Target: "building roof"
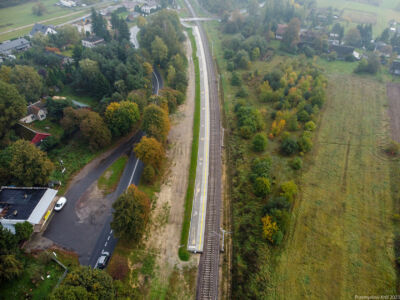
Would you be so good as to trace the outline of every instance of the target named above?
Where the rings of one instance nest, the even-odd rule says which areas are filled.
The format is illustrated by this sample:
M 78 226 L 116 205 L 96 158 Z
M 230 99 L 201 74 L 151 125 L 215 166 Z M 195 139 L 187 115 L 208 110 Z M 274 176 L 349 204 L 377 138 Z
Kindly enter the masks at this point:
M 400 61 L 393 61 L 391 67 L 392 70 L 400 70 Z
M 39 112 L 42 109 L 35 105 L 31 105 L 29 106 L 28 107 L 28 114 L 33 114 L 37 116 Z
M 33 129 L 20 123 L 17 123 L 15 127 L 15 131 L 17 135 L 26 140 L 30 141 L 34 144 L 36 145 L 42 141 L 44 139 L 49 136 L 51 135 L 49 134 L 36 131 Z
M 12 50 L 21 50 L 26 48 L 30 46 L 30 42 L 24 38 L 19 38 L 14 40 L 5 42 L 0 44 L 0 53 L 5 53 L 10 52 L 10 54 Z
M 355 48 L 350 46 L 340 45 L 332 45 L 331 48 L 332 51 L 334 51 L 340 56 L 352 55 Z
M 288 26 L 287 24 L 278 24 L 277 27 L 276 33 L 277 35 L 281 35 L 285 34 L 286 31 Z
M 48 188 L 22 188 L 6 187 L 2 187 L 0 191 L 0 217 L 4 219 L 19 220 L 28 220 L 35 208 L 41 200 L 45 194 Z
M 36 23 L 33 27 L 30 33 L 31 36 L 33 36 L 37 33 L 42 32 L 40 33 L 46 34 L 46 32 L 49 28 L 54 30 L 54 27 L 49 25 L 47 25 Z

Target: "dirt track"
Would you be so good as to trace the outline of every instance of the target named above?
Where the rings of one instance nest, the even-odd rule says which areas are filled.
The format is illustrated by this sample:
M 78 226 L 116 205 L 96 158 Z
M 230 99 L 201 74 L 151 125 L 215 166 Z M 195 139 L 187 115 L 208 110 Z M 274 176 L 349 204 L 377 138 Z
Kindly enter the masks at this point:
M 171 165 L 167 174 L 158 196 L 156 208 L 152 217 L 154 225 L 147 246 L 149 248 L 155 248 L 158 252 L 157 263 L 160 272 L 159 276 L 163 280 L 167 279 L 176 266 L 180 271 L 185 266 L 189 266 L 197 265 L 198 261 L 198 257 L 194 255 L 188 263 L 180 261 L 178 255 L 178 251 L 184 211 L 184 204 L 187 186 L 188 172 L 190 164 L 192 136 L 194 105 L 194 72 L 193 63 L 189 60 L 189 83 L 185 102 L 172 117 L 172 127 L 168 139 L 171 144 L 170 148 L 167 152 L 168 159 Z M 187 54 L 190 59 L 192 51 L 190 45 L 189 39 L 187 39 Z M 159 219 L 167 219 L 168 221 L 164 224 L 157 224 Z
M 388 83 L 387 86 L 387 96 L 389 100 L 388 102 L 389 104 L 388 113 L 390 117 L 391 133 L 392 139 L 397 142 L 400 142 L 400 84 L 396 83 Z

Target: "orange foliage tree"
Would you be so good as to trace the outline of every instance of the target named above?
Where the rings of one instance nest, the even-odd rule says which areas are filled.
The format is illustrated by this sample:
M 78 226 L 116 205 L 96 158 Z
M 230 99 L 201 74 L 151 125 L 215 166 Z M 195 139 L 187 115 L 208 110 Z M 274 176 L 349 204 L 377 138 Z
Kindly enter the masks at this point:
M 135 146 L 134 151 L 136 155 L 145 165 L 151 165 L 154 169 L 158 170 L 161 168 L 163 161 L 165 157 L 165 152 L 163 147 L 161 143 L 154 138 L 143 137 L 140 142 Z

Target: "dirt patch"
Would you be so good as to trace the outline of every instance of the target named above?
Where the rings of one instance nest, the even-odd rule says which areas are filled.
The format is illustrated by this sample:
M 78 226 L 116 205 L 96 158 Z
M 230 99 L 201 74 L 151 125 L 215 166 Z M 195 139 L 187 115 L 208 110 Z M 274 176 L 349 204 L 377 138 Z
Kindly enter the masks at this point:
M 112 203 L 108 198 L 103 196 L 103 192 L 98 187 L 98 183 L 96 180 L 90 187 L 81 197 L 77 202 L 76 207 L 76 213 L 79 219 L 79 223 L 89 223 L 93 225 L 101 223 L 101 221 L 105 216 L 106 213 L 110 211 Z
M 188 172 L 190 164 L 195 91 L 194 74 L 194 69 L 191 57 L 192 50 L 190 44 L 189 39 L 187 39 L 186 48 L 189 61 L 189 83 L 185 103 L 179 107 L 178 112 L 172 116 L 172 128 L 169 134 L 168 139 L 171 145 L 167 152 L 167 156 L 170 163 L 170 167 L 166 181 L 162 184 L 158 198 L 155 210 L 152 217 L 153 225 L 146 247 L 156 249 L 158 253 L 157 258 L 157 262 L 160 278 L 167 281 L 176 266 L 180 271 L 185 266 L 189 266 L 197 265 L 199 257 L 194 255 L 189 262 L 181 262 L 178 256 L 178 251 L 180 244 L 180 237 L 183 219 L 185 198 L 187 186 Z
M 390 118 L 391 136 L 394 141 L 399 142 L 400 142 L 400 84 L 392 83 L 388 83 L 387 86 L 387 96 L 389 100 L 389 104 L 388 113 Z

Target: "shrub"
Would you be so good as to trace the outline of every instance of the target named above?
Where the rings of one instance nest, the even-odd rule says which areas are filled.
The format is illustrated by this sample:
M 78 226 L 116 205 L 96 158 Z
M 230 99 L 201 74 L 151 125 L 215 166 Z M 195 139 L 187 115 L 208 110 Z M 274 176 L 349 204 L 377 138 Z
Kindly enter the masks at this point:
M 233 72 L 232 74 L 231 83 L 232 86 L 241 86 L 241 80 L 237 72 Z
M 400 144 L 394 141 L 392 141 L 386 146 L 385 151 L 386 153 L 390 155 L 395 156 L 399 155 L 400 151 Z
M 283 141 L 280 149 L 283 154 L 287 155 L 291 155 L 297 152 L 299 149 L 298 143 L 292 138 L 288 138 L 284 140 Z
M 301 158 L 297 157 L 293 159 L 289 162 L 290 167 L 294 170 L 300 170 L 302 167 L 302 162 Z
M 304 123 L 309 121 L 310 120 L 310 116 L 308 112 L 307 114 L 307 111 L 303 110 L 301 110 L 297 115 L 299 121 L 300 121 Z
M 258 152 L 262 152 L 266 149 L 268 141 L 266 135 L 263 133 L 257 133 L 254 137 L 252 143 L 252 147 L 254 151 Z
M 260 197 L 266 197 L 271 191 L 271 185 L 269 179 L 264 177 L 258 177 L 255 182 L 254 185 L 255 194 Z
M 312 121 L 308 121 L 305 125 L 305 130 L 310 131 L 314 131 L 316 128 L 316 124 Z
M 303 134 L 299 139 L 298 142 L 299 147 L 302 152 L 306 152 L 310 151 L 313 145 L 311 138 L 306 135 Z
M 291 201 L 295 198 L 294 197 L 298 192 L 298 188 L 294 181 L 292 180 L 293 181 L 288 181 L 282 184 L 281 187 L 281 196 L 287 197 L 286 198 L 290 201 Z
M 149 184 L 153 183 L 155 179 L 156 173 L 154 169 L 151 165 L 146 165 L 143 171 L 142 177 L 145 183 Z
M 261 158 L 255 158 L 252 163 L 250 176 L 250 180 L 254 183 L 257 178 L 259 177 L 263 177 L 268 178 L 270 174 L 271 166 L 272 163 L 270 158 L 265 158 L 259 159 Z
M 129 271 L 128 262 L 126 258 L 117 253 L 115 254 L 114 254 L 110 263 L 107 269 L 107 271 L 114 280 L 122 280 L 125 278 Z

